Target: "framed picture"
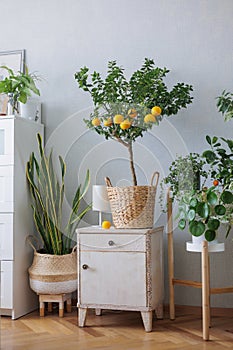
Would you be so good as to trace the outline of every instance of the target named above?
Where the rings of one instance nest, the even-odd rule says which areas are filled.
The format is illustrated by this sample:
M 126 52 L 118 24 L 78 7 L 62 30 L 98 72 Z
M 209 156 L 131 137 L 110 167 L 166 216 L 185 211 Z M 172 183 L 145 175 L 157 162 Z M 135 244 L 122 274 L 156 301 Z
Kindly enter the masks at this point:
M 25 50 L 16 50 L 14 51 L 4 51 L 0 52 L 0 67 L 2 66 L 6 66 L 13 70 L 14 73 L 17 73 L 19 71 L 23 72 L 24 70 Z M 4 94 L 0 94 L 0 115 L 6 115 L 7 113 L 7 105 L 8 97 Z M 8 75 L 7 71 L 1 68 L 0 69 L 0 80 L 3 80 Z

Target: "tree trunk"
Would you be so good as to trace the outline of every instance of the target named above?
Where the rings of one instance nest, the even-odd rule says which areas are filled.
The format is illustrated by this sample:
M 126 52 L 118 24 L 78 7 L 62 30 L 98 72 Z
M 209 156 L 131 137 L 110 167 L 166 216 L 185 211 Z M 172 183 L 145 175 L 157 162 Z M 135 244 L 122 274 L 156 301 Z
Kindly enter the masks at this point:
M 132 143 L 131 141 L 128 145 L 128 149 L 130 158 L 130 167 L 132 175 L 133 181 L 133 185 L 136 186 L 137 186 L 137 181 L 135 169 L 134 165 L 133 154 Z

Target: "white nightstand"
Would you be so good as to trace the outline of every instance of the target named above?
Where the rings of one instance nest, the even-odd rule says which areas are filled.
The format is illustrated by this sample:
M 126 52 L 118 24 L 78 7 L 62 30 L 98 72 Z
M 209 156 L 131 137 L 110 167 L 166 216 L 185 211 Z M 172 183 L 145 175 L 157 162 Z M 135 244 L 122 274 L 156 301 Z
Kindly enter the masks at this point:
M 152 329 L 152 310 L 156 312 L 157 318 L 163 318 L 163 312 L 164 281 L 163 268 L 163 227 L 148 229 L 118 229 L 112 228 L 105 230 L 97 226 L 91 226 L 77 230 L 78 270 L 78 301 L 77 306 L 79 309 L 79 326 L 83 327 L 85 324 L 87 308 L 92 308 L 96 309 L 96 314 L 101 314 L 101 309 L 123 310 L 140 311 L 143 321 L 145 329 L 149 333 Z

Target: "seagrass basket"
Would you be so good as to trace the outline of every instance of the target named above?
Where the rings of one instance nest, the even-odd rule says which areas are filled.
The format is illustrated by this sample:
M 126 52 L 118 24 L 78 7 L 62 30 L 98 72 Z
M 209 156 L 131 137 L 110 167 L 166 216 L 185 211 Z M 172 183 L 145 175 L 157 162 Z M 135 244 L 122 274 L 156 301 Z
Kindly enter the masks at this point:
M 34 255 L 32 264 L 28 270 L 29 274 L 29 280 L 31 289 L 38 294 L 54 294 L 71 293 L 77 289 L 77 256 L 76 245 L 73 249 L 71 253 L 62 255 L 43 254 L 37 251 L 33 244 L 28 240 L 34 251 Z
M 105 179 L 107 185 L 107 189 L 111 210 L 112 215 L 113 223 L 116 228 L 153 228 L 154 218 L 155 199 L 159 176 L 159 172 L 154 172 L 151 179 L 151 184 L 148 186 L 135 186 L 117 187 L 113 187 L 109 178 L 107 176 Z

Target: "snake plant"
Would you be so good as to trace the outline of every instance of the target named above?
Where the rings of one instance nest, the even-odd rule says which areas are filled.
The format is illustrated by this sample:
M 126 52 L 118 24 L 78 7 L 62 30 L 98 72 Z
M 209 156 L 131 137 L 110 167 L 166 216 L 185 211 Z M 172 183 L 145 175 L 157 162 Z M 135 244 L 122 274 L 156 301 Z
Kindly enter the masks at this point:
M 42 138 L 40 134 L 37 134 L 40 161 L 39 159 L 38 161 L 33 151 L 31 154 L 28 163 L 27 161 L 26 174 L 32 199 L 32 205 L 34 222 L 43 244 L 43 252 L 49 254 L 60 255 L 70 253 L 72 242 L 76 227 L 77 227 L 81 220 L 90 209 L 90 205 L 86 205 L 81 208 L 81 203 L 88 189 L 90 181 L 90 177 L 89 170 L 87 170 L 84 185 L 79 185 L 73 198 L 71 210 L 68 221 L 64 229 L 62 225 L 62 211 L 65 193 L 65 183 L 66 165 L 62 157 L 59 155 L 60 171 L 60 181 L 54 169 L 53 162 L 53 153 L 52 149 L 47 157 L 45 151 L 42 145 Z

